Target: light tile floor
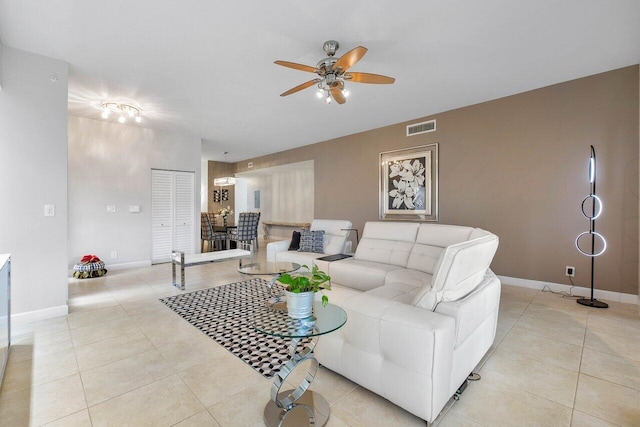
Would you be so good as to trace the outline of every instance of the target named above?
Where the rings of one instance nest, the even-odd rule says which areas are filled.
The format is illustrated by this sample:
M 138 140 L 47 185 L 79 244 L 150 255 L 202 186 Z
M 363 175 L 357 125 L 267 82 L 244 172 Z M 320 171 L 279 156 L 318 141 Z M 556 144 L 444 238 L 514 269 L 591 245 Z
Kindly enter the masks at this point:
M 211 426 L 262 426 L 262 409 L 269 398 L 270 382 L 161 304 L 157 299 L 180 292 L 170 285 L 170 264 L 108 273 L 105 278 L 69 281 L 69 316 L 13 327 L 13 348 L 0 394 L 0 426 L 118 426 L 122 425 Z M 496 342 L 478 368 L 483 380 L 471 383 L 458 402 L 450 401 L 434 424 L 440 426 L 640 426 L 640 317 L 635 305 L 612 303 L 608 310 L 591 309 L 550 293 L 503 285 Z M 311 387 L 326 397 L 333 410 L 327 426 L 425 426 L 423 421 L 335 373 L 322 368 Z M 244 280 L 234 261 L 187 268 L 188 291 Z M 264 249 L 257 255 L 264 260 Z

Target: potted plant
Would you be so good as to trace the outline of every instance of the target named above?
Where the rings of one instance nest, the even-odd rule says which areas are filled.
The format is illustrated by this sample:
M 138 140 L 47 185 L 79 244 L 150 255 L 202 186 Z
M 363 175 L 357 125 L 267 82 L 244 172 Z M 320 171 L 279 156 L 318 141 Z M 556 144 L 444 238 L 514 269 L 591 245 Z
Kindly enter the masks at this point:
M 305 318 L 311 316 L 315 292 L 331 289 L 330 276 L 320 270 L 315 264 L 311 270 L 306 264 L 301 267 L 306 270 L 299 273 L 290 274 L 286 273 L 282 275 L 276 280 L 286 287 L 285 292 L 287 303 L 287 309 L 290 317 L 298 319 Z M 324 307 L 328 302 L 328 297 L 323 293 L 321 301 Z

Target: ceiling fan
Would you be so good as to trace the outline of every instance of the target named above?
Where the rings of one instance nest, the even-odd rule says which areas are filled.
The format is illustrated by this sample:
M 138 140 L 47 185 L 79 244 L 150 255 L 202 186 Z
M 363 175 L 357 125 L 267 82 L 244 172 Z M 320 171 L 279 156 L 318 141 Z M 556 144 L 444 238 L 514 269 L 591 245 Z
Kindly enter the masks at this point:
M 275 64 L 294 69 L 308 72 L 316 73 L 319 77 L 299 85 L 281 94 L 282 98 L 317 84 L 318 88 L 318 97 L 324 98 L 327 103 L 331 103 L 332 98 L 339 104 L 345 103 L 349 92 L 345 90 L 345 81 L 350 81 L 356 83 L 383 84 L 391 84 L 395 82 L 394 78 L 376 74 L 347 71 L 358 62 L 368 51 L 366 47 L 359 46 L 349 51 L 339 58 L 333 57 L 340 45 L 336 40 L 329 40 L 322 45 L 328 57 L 319 61 L 315 67 L 284 61 L 276 60 Z

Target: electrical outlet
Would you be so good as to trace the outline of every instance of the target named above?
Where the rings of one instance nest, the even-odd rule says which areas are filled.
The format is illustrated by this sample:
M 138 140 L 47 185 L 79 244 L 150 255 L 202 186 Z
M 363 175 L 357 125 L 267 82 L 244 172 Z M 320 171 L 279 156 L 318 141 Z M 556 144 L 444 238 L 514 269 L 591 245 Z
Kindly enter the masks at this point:
M 113 259 L 115 259 L 119 256 L 118 255 L 117 251 L 112 251 L 111 254 L 111 258 Z
M 575 267 L 571 266 L 566 266 L 566 268 L 565 275 L 571 277 L 575 277 Z

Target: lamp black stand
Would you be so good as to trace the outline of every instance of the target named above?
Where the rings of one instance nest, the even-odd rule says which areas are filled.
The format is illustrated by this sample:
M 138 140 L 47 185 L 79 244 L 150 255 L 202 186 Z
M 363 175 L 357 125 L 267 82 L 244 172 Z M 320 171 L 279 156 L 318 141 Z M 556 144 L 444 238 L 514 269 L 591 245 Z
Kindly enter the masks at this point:
M 595 221 L 602 211 L 602 205 L 600 200 L 596 195 L 596 156 L 594 147 L 591 145 L 591 154 L 589 162 L 589 171 L 590 193 L 582 202 L 582 209 L 583 215 L 590 221 L 590 230 L 579 235 L 576 239 L 575 244 L 577 249 L 583 254 L 591 258 L 591 294 L 590 299 L 585 298 L 577 299 L 577 303 L 586 306 L 598 308 L 608 308 L 608 304 L 594 298 L 594 270 L 595 258 L 603 253 L 606 248 L 606 242 L 603 236 L 595 231 Z M 591 251 L 587 252 L 582 250 L 579 245 L 579 238 L 588 234 L 591 238 Z M 595 245 L 596 237 L 602 240 L 603 248 L 598 252 L 596 252 Z M 591 214 L 585 213 L 585 203 L 591 199 Z

